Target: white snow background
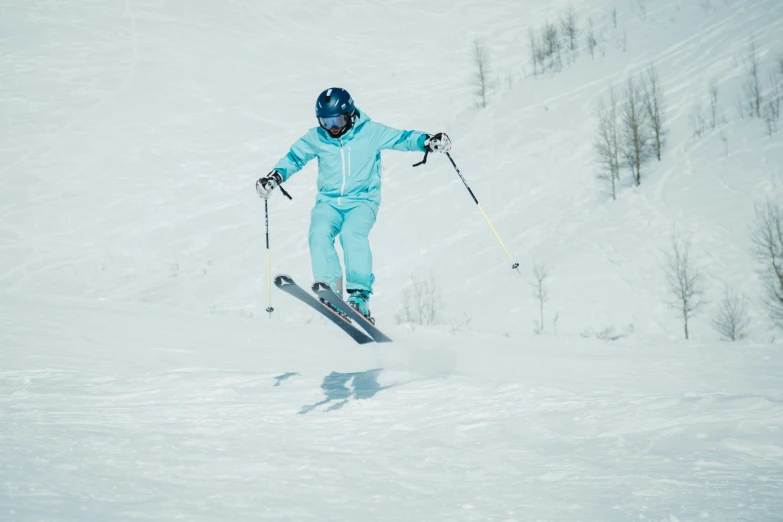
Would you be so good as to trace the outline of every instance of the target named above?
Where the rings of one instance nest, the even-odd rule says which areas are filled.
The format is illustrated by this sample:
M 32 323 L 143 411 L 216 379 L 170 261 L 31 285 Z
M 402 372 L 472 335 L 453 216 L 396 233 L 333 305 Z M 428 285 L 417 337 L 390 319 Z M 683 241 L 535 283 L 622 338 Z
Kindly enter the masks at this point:
M 748 236 L 756 202 L 783 201 L 783 138 L 767 135 L 762 122 L 738 117 L 747 48 L 755 42 L 764 79 L 783 50 L 783 4 L 778 0 L 529 0 L 360 2 L 156 0 L 0 1 L 0 521 L 215 520 L 773 521 L 783 519 L 783 374 L 780 332 L 772 329 L 760 303 L 761 287 Z M 384 199 L 372 237 L 377 282 L 371 309 L 394 344 L 360 346 L 287 295 L 274 291 L 272 319 L 264 311 L 267 305 L 263 209 L 253 185 L 315 121 L 312 104 L 322 88 L 344 86 L 371 117 L 393 127 L 451 134 L 454 158 L 518 263 L 517 274 L 446 158 L 437 156 L 413 170 L 419 154 L 384 153 Z M 616 203 L 598 182 L 593 143 L 598 98 L 651 65 L 657 66 L 666 93 L 670 133 L 663 160 L 646 164 L 640 188 L 625 174 Z M 285 185 L 295 198 L 269 200 L 273 273 L 289 273 L 306 287 L 312 281 L 306 240 L 317 170 L 313 163 Z M 527 30 L 556 19 L 572 5 L 583 29 L 592 17 L 600 44 L 593 60 L 583 43 L 577 62 L 558 73 L 533 77 L 528 59 Z M 709 305 L 692 321 L 690 342 L 671 308 L 663 270 L 674 231 L 693 240 L 693 254 L 707 277 Z M 423 327 L 395 323 L 412 276 L 433 277 L 442 292 L 441 323 Z M 710 325 L 726 284 L 747 295 L 751 335 L 738 343 L 722 342 Z M 471 91 L 472 45 L 477 38 L 490 49 L 495 87 L 486 109 L 478 109 Z M 716 79 L 724 122 L 694 140 L 688 114 Z M 544 334 L 532 332 L 538 309 L 529 284 L 535 262 L 550 267 Z M 634 333 L 613 343 L 582 336 L 586 331 L 632 326 Z

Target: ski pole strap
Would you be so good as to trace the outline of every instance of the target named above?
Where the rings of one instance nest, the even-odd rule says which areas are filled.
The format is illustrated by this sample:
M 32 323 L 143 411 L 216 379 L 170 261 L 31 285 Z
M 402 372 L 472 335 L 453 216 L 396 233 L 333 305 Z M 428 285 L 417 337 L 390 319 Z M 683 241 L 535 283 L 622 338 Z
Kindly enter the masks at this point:
M 278 185 L 279 188 L 282 194 L 288 198 L 290 200 L 292 200 L 292 196 L 281 186 L 283 185 Z
M 416 167 L 425 164 L 426 164 L 428 157 L 429 151 L 425 151 L 425 153 L 422 161 L 419 162 L 411 166 Z

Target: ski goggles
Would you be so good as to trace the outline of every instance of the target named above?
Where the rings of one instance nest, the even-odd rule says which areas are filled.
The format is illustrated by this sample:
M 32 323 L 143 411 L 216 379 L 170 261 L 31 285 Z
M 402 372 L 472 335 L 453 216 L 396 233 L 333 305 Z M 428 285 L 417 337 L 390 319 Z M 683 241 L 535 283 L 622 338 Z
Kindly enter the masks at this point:
M 340 129 L 344 127 L 348 124 L 350 115 L 346 113 L 340 115 L 325 117 L 319 117 L 318 119 L 321 126 L 322 127 L 328 130 L 331 129 Z

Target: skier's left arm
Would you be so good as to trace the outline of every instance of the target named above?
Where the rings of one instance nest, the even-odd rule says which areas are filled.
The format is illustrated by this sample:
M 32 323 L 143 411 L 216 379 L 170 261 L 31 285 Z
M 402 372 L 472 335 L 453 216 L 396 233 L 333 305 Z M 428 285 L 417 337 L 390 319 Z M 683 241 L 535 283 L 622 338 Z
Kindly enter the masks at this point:
M 389 127 L 376 122 L 371 122 L 377 145 L 379 149 L 384 150 L 413 151 L 424 151 L 423 144 L 428 134 L 419 131 L 409 130 L 400 130 Z
M 431 152 L 435 151 L 444 152 L 449 148 L 442 148 L 445 143 L 451 144 L 444 132 L 432 135 L 423 132 L 412 130 L 400 130 L 392 128 L 376 122 L 370 122 L 378 145 L 379 149 L 384 150 Z

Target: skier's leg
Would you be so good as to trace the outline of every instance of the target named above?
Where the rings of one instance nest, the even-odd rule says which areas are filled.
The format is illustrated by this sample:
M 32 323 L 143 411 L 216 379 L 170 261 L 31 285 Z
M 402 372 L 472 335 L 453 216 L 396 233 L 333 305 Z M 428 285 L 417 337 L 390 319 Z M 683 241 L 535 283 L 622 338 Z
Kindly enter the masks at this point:
M 317 203 L 311 213 L 311 223 L 308 238 L 312 264 L 313 275 L 315 280 L 324 282 L 334 289 L 338 278 L 342 278 L 342 269 L 334 245 L 334 241 L 343 224 L 343 215 L 328 203 Z
M 372 272 L 372 256 L 368 236 L 375 222 L 375 212 L 370 206 L 359 204 L 345 212 L 340 238 L 341 244 L 343 249 L 346 269 L 346 290 L 364 290 L 372 294 L 372 288 L 375 278 Z

